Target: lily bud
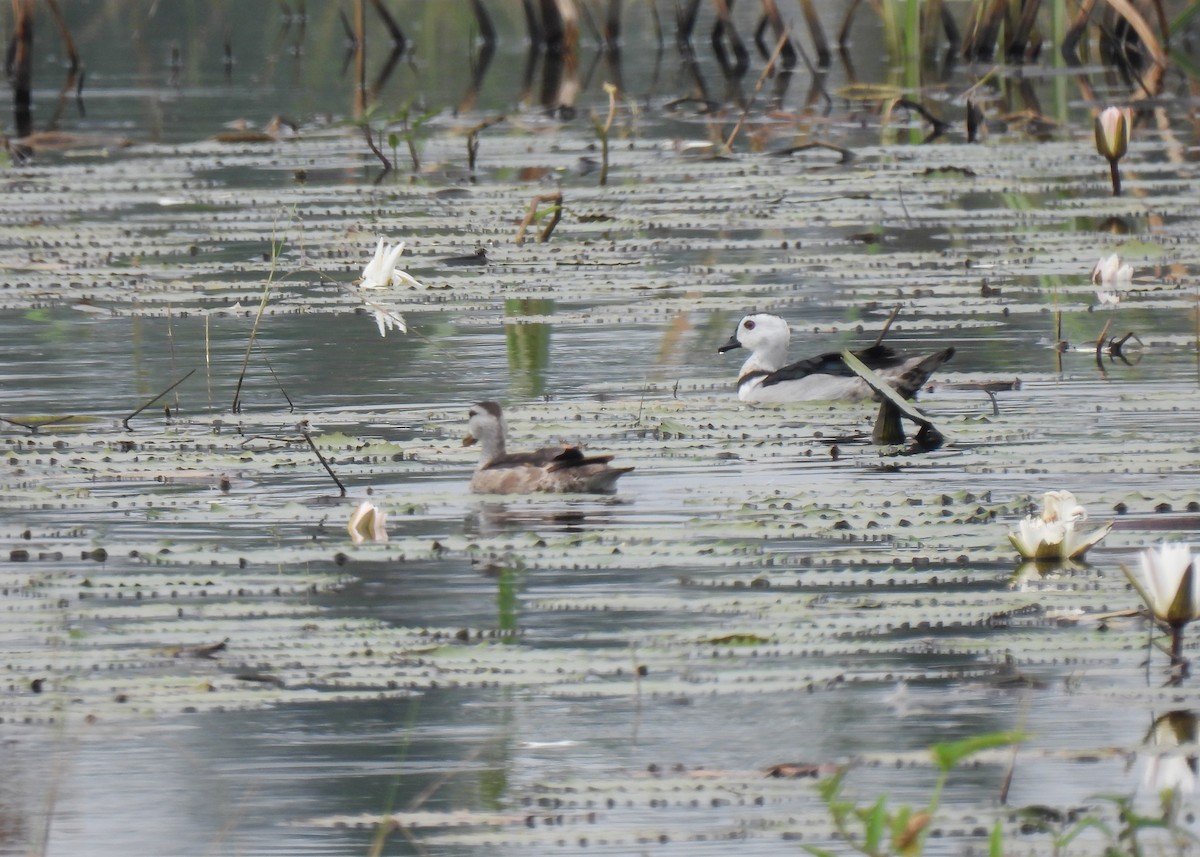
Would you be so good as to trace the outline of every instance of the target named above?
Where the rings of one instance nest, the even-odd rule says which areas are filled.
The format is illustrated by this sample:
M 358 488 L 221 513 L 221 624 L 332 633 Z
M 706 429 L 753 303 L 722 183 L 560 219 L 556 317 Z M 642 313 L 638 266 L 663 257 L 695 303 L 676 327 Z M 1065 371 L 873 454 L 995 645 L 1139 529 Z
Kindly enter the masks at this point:
M 1098 153 L 1112 161 L 1118 160 L 1126 154 L 1129 144 L 1132 125 L 1132 109 L 1127 107 L 1108 107 L 1095 119 L 1095 140 Z
M 350 519 L 347 528 L 350 535 L 355 544 L 359 544 L 365 541 L 388 542 L 388 536 L 386 530 L 386 513 L 369 502 L 364 501 L 357 508 Z

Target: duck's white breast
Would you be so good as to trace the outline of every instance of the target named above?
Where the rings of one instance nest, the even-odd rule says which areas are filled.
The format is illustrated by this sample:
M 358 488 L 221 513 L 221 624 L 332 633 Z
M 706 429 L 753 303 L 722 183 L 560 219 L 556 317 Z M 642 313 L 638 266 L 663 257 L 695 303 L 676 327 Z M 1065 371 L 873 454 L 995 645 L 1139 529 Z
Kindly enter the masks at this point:
M 855 377 L 815 374 L 798 379 L 763 386 L 761 377 L 753 378 L 739 386 L 738 395 L 741 401 L 755 403 L 783 403 L 801 401 L 834 400 L 845 400 L 854 401 L 869 398 L 873 393 L 861 379 Z

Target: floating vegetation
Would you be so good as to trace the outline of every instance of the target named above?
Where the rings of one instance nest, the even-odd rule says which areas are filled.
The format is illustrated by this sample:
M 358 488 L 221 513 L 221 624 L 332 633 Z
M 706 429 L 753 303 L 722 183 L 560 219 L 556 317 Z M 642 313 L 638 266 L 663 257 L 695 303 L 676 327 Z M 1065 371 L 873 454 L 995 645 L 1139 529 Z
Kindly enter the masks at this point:
M 319 742 L 377 709 L 382 723 L 352 737 L 373 752 L 420 746 L 351 794 L 381 794 L 393 780 L 432 805 L 344 805 L 315 790 L 287 820 L 295 829 L 403 829 L 433 849 L 721 847 L 734 837 L 763 853 L 833 841 L 838 830 L 817 789 L 911 797 L 943 769 L 923 751 L 931 743 L 1019 729 L 1029 735 L 1017 758 L 991 747 L 915 833 L 982 850 L 994 830 L 1035 854 L 1054 851 L 1093 792 L 1133 791 L 1132 758 L 1163 758 L 1149 780 L 1179 788 L 1195 724 L 1159 726 L 1160 712 L 1200 709 L 1183 633 L 1172 635 L 1172 686 L 1155 671 L 1137 582 L 1120 573 L 1144 548 L 1200 533 L 1200 499 L 1194 486 L 1197 343 L 1195 161 L 1187 157 L 1188 102 L 1163 91 L 1150 109 L 1091 122 L 1101 96 L 1061 74 L 906 81 L 818 80 L 802 109 L 785 91 L 798 35 L 777 15 L 762 19 L 760 67 L 724 100 L 702 84 L 706 59 L 684 64 L 675 79 L 592 81 L 598 113 L 567 66 L 500 116 L 474 81 L 455 110 L 364 102 L 389 91 L 355 64 L 360 109 L 243 129 L 57 148 L 31 134 L 4 170 L 6 208 L 0 214 L 0 350 L 3 354 L 0 597 L 5 657 L 0 733 L 21 748 L 64 735 L 88 748 L 126 727 L 207 727 L 232 742 L 228 722 L 297 717 L 279 730 Z M 920 392 L 918 417 L 941 437 L 911 456 L 884 455 L 872 442 L 874 403 L 812 402 L 752 407 L 737 401 L 732 367 L 713 353 L 740 317 L 754 310 L 781 315 L 806 353 L 860 349 L 881 336 L 912 353 L 957 349 Z M 613 496 L 471 497 L 474 456 L 460 447 L 462 417 L 472 402 L 495 400 L 519 414 L 508 441 L 518 449 L 585 443 L 633 468 Z M 1077 523 L 1076 505 L 1113 524 L 1104 538 L 1037 540 L 1023 564 L 1003 542 L 1049 491 L 1073 493 L 1052 524 Z M 972 58 L 999 44 L 1034 71 L 1033 22 L 979 18 L 968 32 Z M 919 46 L 946 21 L 901 22 L 888 14 L 886 53 L 924 75 Z M 471 69 L 482 76 L 490 62 L 487 9 L 474 3 Z M 718 31 L 730 72 L 754 63 L 728 15 Z M 1147 599 L 1159 620 L 1179 623 L 1170 588 Z M 579 19 L 530 41 L 561 48 Z M 1148 69 L 1167 56 L 1139 23 Z M 452 801 L 427 798 L 456 778 L 472 780 Z M 392 21 L 393 60 L 413 43 Z M 1013 793 L 1002 807 L 995 799 L 1011 765 Z M 1098 141 L 1116 191 L 1095 170 Z M 609 18 L 596 41 L 620 44 Z

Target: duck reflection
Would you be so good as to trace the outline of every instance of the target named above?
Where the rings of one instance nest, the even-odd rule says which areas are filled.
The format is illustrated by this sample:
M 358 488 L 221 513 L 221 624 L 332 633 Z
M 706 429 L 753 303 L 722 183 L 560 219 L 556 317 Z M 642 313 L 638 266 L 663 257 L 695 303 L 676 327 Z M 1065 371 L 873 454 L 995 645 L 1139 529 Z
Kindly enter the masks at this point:
M 464 532 L 469 535 L 487 536 L 513 532 L 526 532 L 536 527 L 559 533 L 583 533 L 591 526 L 612 526 L 615 517 L 613 507 L 626 505 L 625 501 L 615 498 L 598 500 L 592 498 L 567 505 L 559 502 L 549 505 L 535 501 L 508 502 L 481 502 L 464 518 Z

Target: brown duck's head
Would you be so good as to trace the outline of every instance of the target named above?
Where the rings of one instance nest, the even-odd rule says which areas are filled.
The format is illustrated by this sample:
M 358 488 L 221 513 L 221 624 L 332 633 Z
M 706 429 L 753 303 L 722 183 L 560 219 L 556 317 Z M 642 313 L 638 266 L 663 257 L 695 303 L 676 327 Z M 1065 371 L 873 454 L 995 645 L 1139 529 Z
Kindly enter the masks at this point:
M 506 426 L 501 408 L 496 402 L 487 401 L 474 404 L 468 411 L 468 433 L 463 442 L 464 447 L 480 442 L 485 450 L 498 448 L 502 450 Z

